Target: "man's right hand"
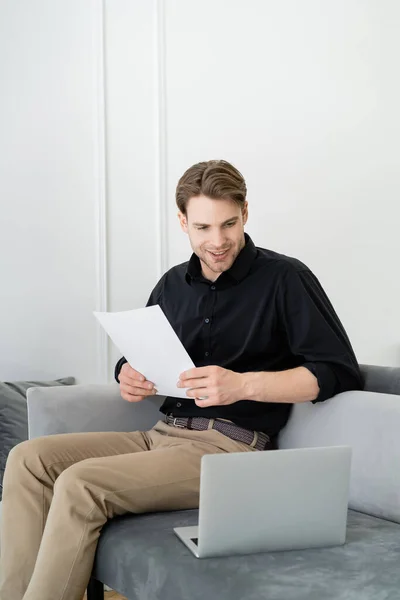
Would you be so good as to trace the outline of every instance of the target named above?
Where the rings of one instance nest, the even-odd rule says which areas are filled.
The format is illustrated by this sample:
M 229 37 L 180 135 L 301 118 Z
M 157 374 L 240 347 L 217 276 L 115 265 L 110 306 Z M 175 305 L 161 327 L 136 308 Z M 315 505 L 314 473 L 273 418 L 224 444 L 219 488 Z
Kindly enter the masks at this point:
M 155 395 L 157 391 L 154 387 L 153 383 L 148 381 L 143 375 L 131 367 L 129 363 L 125 363 L 122 367 L 118 378 L 120 383 L 121 397 L 125 400 L 131 402 L 139 402 L 145 399 L 146 397 Z

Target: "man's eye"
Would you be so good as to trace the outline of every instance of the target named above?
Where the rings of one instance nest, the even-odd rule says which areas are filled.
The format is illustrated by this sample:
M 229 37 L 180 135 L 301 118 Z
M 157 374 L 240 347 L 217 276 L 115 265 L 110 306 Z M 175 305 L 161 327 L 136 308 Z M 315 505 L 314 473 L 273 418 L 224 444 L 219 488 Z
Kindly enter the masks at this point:
M 198 230 L 204 230 L 208 228 L 205 227 L 197 227 Z
M 225 225 L 228 227 L 230 227 L 234 226 L 236 222 L 232 222 Z

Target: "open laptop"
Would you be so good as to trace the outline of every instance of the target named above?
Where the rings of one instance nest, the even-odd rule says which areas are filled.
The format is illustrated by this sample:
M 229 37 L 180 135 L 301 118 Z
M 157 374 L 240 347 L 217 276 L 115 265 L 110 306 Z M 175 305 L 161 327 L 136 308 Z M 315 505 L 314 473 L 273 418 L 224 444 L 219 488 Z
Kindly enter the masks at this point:
M 351 457 L 351 447 L 339 446 L 208 455 L 202 457 L 201 462 L 199 526 L 173 528 L 175 533 L 197 558 L 202 558 L 271 551 L 301 549 L 340 545 L 345 543 L 347 518 Z

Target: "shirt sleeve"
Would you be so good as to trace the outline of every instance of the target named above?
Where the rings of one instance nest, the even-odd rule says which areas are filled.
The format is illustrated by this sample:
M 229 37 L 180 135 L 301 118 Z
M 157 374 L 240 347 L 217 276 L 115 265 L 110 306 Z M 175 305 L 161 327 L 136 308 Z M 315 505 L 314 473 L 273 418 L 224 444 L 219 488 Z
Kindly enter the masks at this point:
M 155 305 L 160 304 L 161 306 L 161 298 L 164 285 L 165 276 L 163 276 L 151 293 L 149 298 L 146 304 L 146 307 Z M 122 367 L 127 361 L 126 357 L 121 357 L 118 361 L 115 366 L 114 373 L 115 380 L 119 383 L 119 375 Z
M 362 388 L 362 379 L 357 360 L 348 337 L 330 301 L 316 277 L 311 271 L 305 268 L 301 270 L 289 267 L 283 279 L 278 295 L 278 307 L 282 326 L 286 335 L 288 344 L 291 352 L 299 361 L 299 366 L 303 366 L 316 376 L 320 390 L 318 397 L 312 403 L 323 401 L 339 393 L 349 390 Z

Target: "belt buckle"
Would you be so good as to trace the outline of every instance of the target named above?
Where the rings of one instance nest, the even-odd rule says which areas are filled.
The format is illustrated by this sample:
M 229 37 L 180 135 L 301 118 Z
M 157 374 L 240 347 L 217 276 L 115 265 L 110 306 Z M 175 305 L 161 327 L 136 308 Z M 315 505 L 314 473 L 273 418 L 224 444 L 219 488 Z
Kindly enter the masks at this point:
M 185 428 L 185 425 L 179 424 L 176 423 L 177 419 L 177 418 L 176 416 L 173 420 L 173 426 L 176 427 L 181 428 Z

